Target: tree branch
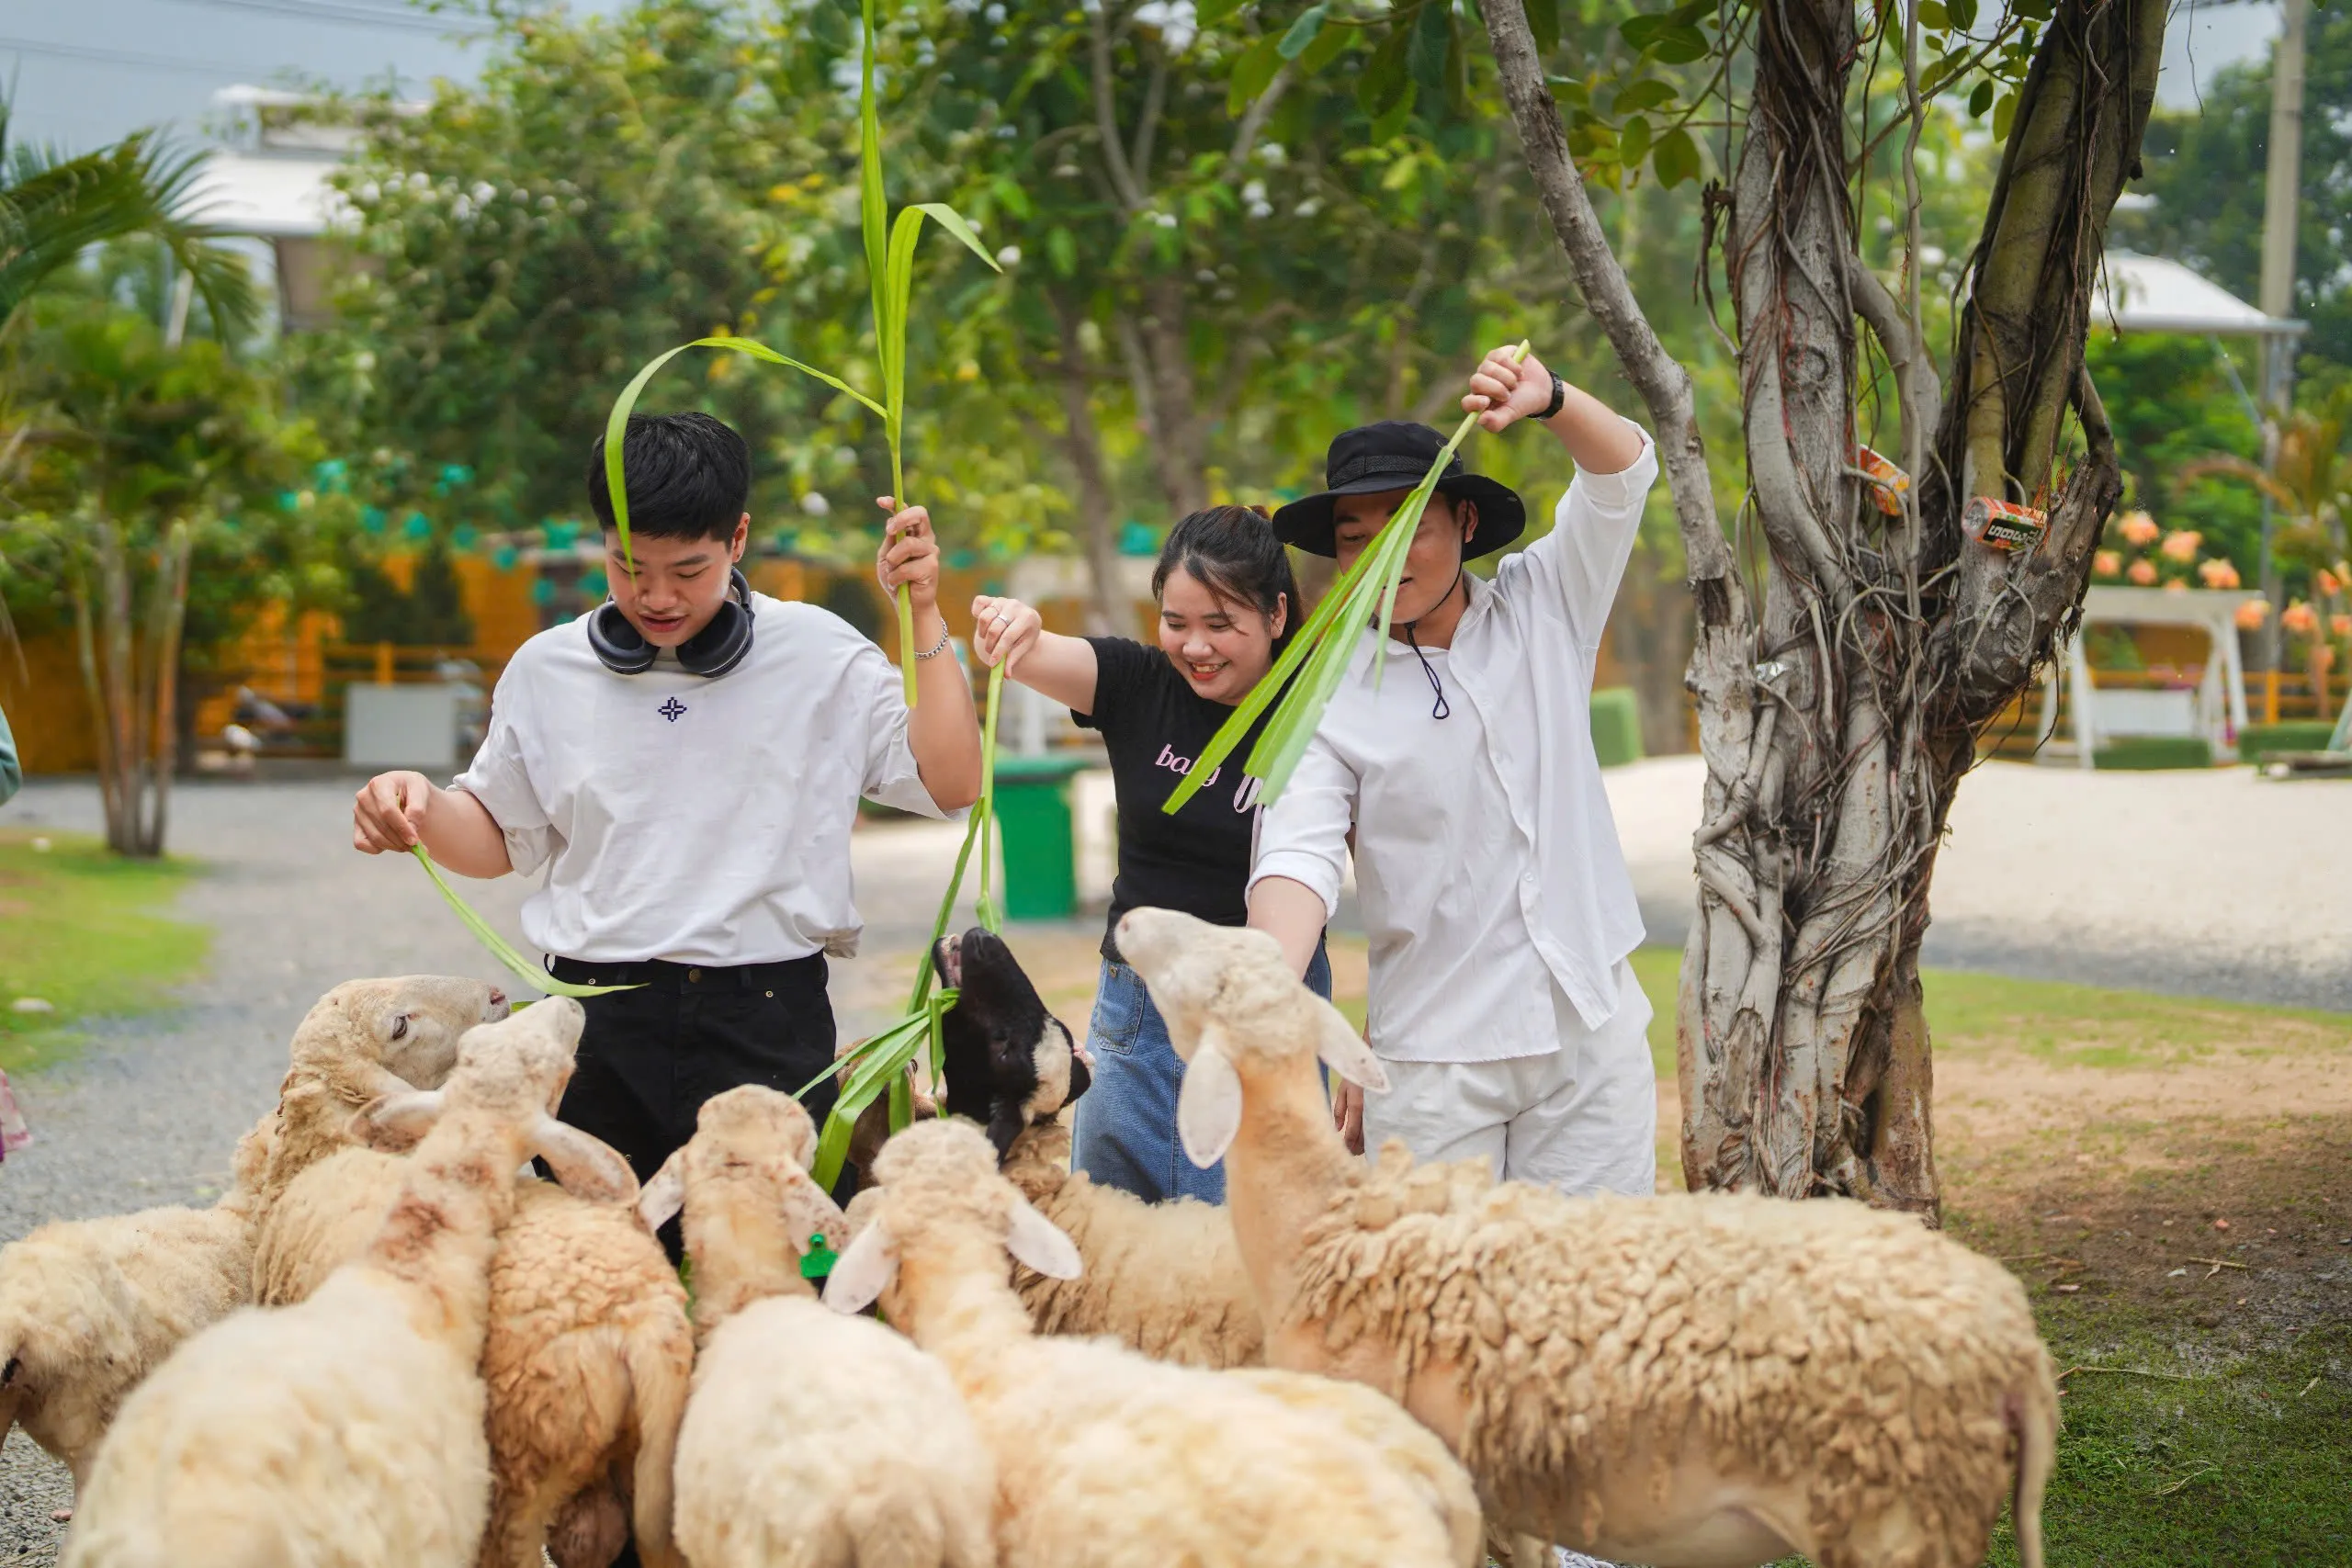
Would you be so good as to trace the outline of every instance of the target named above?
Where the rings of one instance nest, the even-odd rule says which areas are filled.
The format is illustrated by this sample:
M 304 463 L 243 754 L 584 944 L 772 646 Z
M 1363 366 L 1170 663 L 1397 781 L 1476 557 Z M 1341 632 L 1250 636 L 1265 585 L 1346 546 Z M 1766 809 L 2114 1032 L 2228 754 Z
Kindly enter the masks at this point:
M 1737 588 L 1732 555 L 1719 525 L 1688 371 L 1668 355 L 1651 328 L 1609 245 L 1582 180 L 1570 159 L 1557 106 L 1550 92 L 1521 0 L 1479 0 L 1505 96 L 1546 214 L 1590 314 L 1600 323 L 1621 366 L 1648 411 L 1669 483 L 1702 626 L 1745 626 L 1747 603 Z
M 1268 119 L 1288 88 L 1296 79 L 1295 62 L 1284 62 L 1271 79 L 1266 88 L 1247 108 L 1238 125 L 1228 160 L 1228 168 L 1237 171 L 1246 164 Z
M 1125 140 L 1118 128 L 1107 6 L 1098 4 L 1089 11 L 1092 91 L 1097 132 L 1103 162 L 1116 197 L 1128 216 L 1143 209 L 1146 198 L 1128 163 Z
M 1144 105 L 1129 157 L 1132 177 L 1139 186 L 1148 189 L 1157 129 L 1163 112 L 1168 74 L 1168 62 L 1164 48 L 1155 47 Z

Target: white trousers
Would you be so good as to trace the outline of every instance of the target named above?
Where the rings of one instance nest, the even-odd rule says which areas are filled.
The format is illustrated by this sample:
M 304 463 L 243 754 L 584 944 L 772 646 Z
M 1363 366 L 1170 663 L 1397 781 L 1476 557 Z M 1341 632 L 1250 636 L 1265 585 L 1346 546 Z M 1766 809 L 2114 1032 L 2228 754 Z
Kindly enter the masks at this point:
M 1555 989 L 1558 1047 L 1542 1055 L 1474 1063 L 1384 1061 L 1391 1089 L 1365 1096 L 1364 1139 L 1368 1158 L 1388 1139 L 1398 1139 L 1420 1163 L 1486 1157 L 1499 1178 L 1544 1185 L 1577 1197 L 1607 1191 L 1647 1197 L 1656 1188 L 1657 1090 L 1645 1031 L 1654 1013 L 1628 963 L 1620 961 L 1618 1010 L 1598 1030 L 1587 1030 L 1571 1004 Z

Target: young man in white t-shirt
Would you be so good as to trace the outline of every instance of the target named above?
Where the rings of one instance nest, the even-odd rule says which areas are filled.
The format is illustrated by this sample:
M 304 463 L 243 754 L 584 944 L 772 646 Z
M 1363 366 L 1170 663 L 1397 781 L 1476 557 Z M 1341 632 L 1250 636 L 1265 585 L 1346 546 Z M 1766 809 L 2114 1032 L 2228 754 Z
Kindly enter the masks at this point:
M 737 433 L 705 414 L 633 417 L 624 445 L 634 569 L 622 557 L 598 440 L 588 465 L 590 500 L 605 531 L 611 600 L 593 614 L 538 634 L 518 650 L 497 682 L 489 730 L 470 766 L 445 791 L 413 771 L 379 774 L 356 795 L 354 847 L 374 854 L 423 843 L 441 864 L 475 878 L 548 871 L 521 914 L 524 932 L 563 981 L 640 987 L 594 998 L 560 1117 L 613 1145 L 644 1179 L 691 1136 L 703 1100 L 745 1082 L 793 1092 L 825 1071 L 836 1049 L 825 957 L 854 954 L 862 926 L 853 902 L 849 837 L 860 795 L 936 818 L 967 807 L 978 795 L 982 742 L 969 692 L 935 603 L 939 552 L 922 507 L 891 515 L 878 561 L 884 588 L 910 587 L 915 617 L 919 702 L 909 713 L 898 667 L 872 642 L 827 610 L 752 592 L 737 569 L 748 540 L 749 451 Z M 821 1120 L 835 1093 L 828 1077 L 805 1103 Z
M 1603 626 L 1658 465 L 1646 434 L 1530 357 L 1518 364 L 1498 348 L 1474 371 L 1464 403 L 1491 433 L 1524 419 L 1540 423 L 1577 467 L 1549 535 L 1499 561 L 1490 581 L 1467 572 L 1464 562 L 1510 545 L 1525 526 L 1525 506 L 1509 488 L 1450 464 L 1408 548 L 1383 682 L 1373 682 L 1371 628 L 1283 795 L 1263 815 L 1249 897 L 1251 925 L 1273 932 L 1302 970 L 1336 904 L 1351 849 L 1370 953 L 1367 1038 L 1387 1069 L 1390 1091 L 1371 1097 L 1344 1085 L 1334 1110 L 1357 1151 L 1395 1136 L 1422 1161 L 1486 1157 L 1499 1175 L 1578 1194 L 1653 1190 L 1657 1090 L 1645 1032 L 1652 1012 L 1626 961 L 1643 931 L 1589 736 L 1589 698 Z M 1273 520 L 1285 542 L 1351 566 L 1442 448 L 1436 430 L 1395 422 L 1346 432 L 1332 443 L 1325 492 L 1285 505 Z

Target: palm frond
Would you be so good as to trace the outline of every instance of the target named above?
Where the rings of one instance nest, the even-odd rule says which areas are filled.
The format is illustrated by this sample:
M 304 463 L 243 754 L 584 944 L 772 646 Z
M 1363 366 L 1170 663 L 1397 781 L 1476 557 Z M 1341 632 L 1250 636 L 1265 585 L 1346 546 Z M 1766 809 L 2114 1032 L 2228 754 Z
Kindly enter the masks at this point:
M 187 210 L 206 154 L 177 152 L 153 132 L 140 131 L 109 147 L 73 157 L 39 144 L 17 144 L 6 151 L 0 182 L 0 321 L 4 321 L 42 281 L 92 245 L 142 233 L 158 239 L 193 279 L 194 287 L 224 331 L 243 331 L 256 319 L 256 294 L 241 258 L 211 243 L 219 235 Z

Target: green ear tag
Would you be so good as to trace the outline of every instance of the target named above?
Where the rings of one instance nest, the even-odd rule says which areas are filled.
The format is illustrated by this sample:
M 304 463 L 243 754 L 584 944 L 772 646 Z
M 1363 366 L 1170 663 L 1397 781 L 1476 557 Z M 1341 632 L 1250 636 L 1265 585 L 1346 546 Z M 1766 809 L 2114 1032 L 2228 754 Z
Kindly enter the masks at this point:
M 820 1280 L 828 1277 L 838 1255 L 824 1245 L 821 1232 L 811 1235 L 808 1249 L 800 1261 L 800 1272 L 805 1280 Z

